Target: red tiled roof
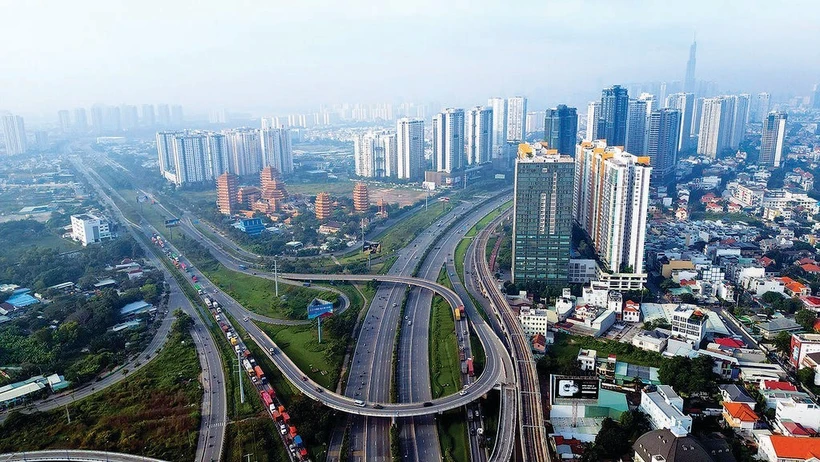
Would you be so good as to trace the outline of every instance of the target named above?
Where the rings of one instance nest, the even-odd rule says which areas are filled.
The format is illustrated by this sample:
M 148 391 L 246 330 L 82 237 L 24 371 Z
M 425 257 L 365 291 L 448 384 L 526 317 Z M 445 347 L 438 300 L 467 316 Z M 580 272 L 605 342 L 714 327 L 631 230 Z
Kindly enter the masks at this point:
M 788 382 L 763 380 L 763 388 L 766 389 L 788 391 L 797 391 L 796 387 Z
M 759 258 L 759 262 L 765 267 L 765 266 L 769 266 L 770 264 L 774 263 L 774 260 L 768 257 L 764 257 L 766 256 Z
M 738 419 L 742 422 L 755 422 L 760 419 L 747 403 L 733 402 L 724 402 L 723 406 L 727 413 L 732 417 Z
M 820 307 L 820 297 L 814 296 L 804 296 L 799 298 L 808 306 L 816 307 Z
M 808 263 L 806 264 L 802 264 L 801 267 L 804 271 L 811 273 L 820 273 L 820 266 L 817 265 L 812 263 Z
M 770 437 L 773 448 L 778 458 L 804 460 L 813 458 L 820 458 L 820 438 L 809 438 L 793 437 L 778 435 L 771 435 Z
M 802 258 L 797 262 L 800 265 L 811 264 L 815 264 L 816 262 L 810 258 L 806 257 Z
M 744 342 L 738 339 L 728 338 L 717 338 L 714 342 L 722 346 L 733 348 L 741 348 L 745 346 Z
M 813 429 L 804 427 L 803 425 L 797 422 L 789 421 L 782 421 L 781 424 L 794 436 L 812 436 L 816 434 L 816 433 Z

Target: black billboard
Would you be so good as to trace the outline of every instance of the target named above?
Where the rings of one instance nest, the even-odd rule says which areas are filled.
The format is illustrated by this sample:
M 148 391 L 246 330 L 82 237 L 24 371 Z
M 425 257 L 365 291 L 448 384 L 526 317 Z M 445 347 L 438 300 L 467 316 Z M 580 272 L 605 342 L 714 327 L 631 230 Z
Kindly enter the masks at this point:
M 553 375 L 551 380 L 552 384 L 552 394 L 553 400 L 597 400 L 598 398 L 600 384 L 598 377 L 570 376 L 563 376 Z

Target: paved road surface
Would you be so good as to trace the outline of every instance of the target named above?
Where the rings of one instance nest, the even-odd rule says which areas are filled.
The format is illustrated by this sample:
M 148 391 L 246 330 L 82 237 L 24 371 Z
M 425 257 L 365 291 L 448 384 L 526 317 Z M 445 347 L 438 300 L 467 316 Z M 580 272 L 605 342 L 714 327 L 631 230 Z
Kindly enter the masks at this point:
M 40 461 L 46 462 L 51 461 L 69 461 L 92 462 L 164 462 L 162 460 L 135 455 L 120 453 L 102 451 L 80 450 L 46 450 L 42 451 L 35 451 L 0 454 L 0 461 L 5 462 Z

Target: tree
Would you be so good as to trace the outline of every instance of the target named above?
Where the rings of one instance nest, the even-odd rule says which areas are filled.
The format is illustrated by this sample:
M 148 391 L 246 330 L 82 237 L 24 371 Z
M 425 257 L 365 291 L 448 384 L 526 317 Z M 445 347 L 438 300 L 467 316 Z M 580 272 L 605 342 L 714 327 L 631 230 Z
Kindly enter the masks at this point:
M 812 387 L 814 384 L 815 371 L 809 367 L 805 367 L 798 370 L 797 375 L 798 381 L 802 384 L 807 387 Z
M 629 436 L 630 440 L 633 441 L 645 433 L 651 430 L 651 427 L 647 415 L 636 409 L 621 414 L 620 423 L 621 425 Z
M 817 316 L 815 312 L 807 309 L 800 309 L 795 316 L 795 321 L 809 331 L 814 331 L 814 325 L 817 320 Z
M 791 346 L 791 334 L 785 331 L 778 333 L 773 342 L 776 349 L 780 354 L 785 355 L 789 353 Z
M 710 356 L 699 356 L 694 359 L 681 356 L 676 356 L 662 363 L 659 369 L 659 378 L 662 383 L 670 385 L 677 391 L 688 395 L 697 392 L 709 392 L 714 390 L 716 377 L 713 371 L 714 361 Z
M 605 458 L 618 458 L 630 450 L 630 442 L 629 435 L 625 429 L 617 422 L 610 418 L 604 418 L 601 429 L 595 439 L 595 446 Z
M 766 303 L 771 304 L 781 301 L 785 298 L 783 295 L 777 292 L 767 291 L 761 296 L 761 300 Z

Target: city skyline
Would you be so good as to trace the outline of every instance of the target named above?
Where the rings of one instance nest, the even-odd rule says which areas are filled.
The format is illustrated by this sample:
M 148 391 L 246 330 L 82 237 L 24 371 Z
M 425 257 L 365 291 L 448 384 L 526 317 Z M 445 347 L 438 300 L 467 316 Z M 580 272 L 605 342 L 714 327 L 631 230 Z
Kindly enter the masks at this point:
M 17 12 L 0 21 L 0 35 L 16 45 L 0 52 L 7 71 L 0 78 L 4 109 L 25 116 L 96 103 L 112 104 L 169 101 L 201 114 L 220 107 L 262 113 L 274 108 L 289 112 L 333 101 L 449 100 L 446 105 L 469 108 L 490 94 L 525 94 L 538 108 L 562 103 L 579 107 L 593 98 L 595 90 L 615 81 L 683 81 L 693 34 L 697 32 L 697 80 L 717 81 L 727 91 L 769 92 L 776 99 L 809 92 L 820 75 L 817 51 L 801 44 L 818 43 L 820 33 L 800 20 L 820 6 L 803 1 L 801 16 L 762 2 L 752 11 L 739 11 L 726 5 L 689 2 L 672 16 L 664 5 L 603 3 L 547 5 L 528 3 L 513 5 L 488 4 L 479 9 L 460 2 L 447 9 L 426 8 L 424 2 L 370 9 L 363 3 L 340 5 L 326 4 L 319 10 L 307 5 L 251 3 L 234 11 L 223 11 L 217 4 L 205 4 L 192 13 L 174 5 L 162 5 L 163 15 L 156 15 L 158 3 L 144 2 L 137 5 L 110 5 L 98 14 L 112 20 L 102 23 L 76 6 L 51 5 L 54 13 L 45 18 L 28 10 L 37 8 L 37 1 L 9 8 Z M 563 71 L 551 72 L 549 78 L 528 71 L 491 66 L 488 57 L 497 54 L 524 62 L 535 53 Z M 628 20 L 631 34 L 613 38 L 587 33 L 615 13 Z M 288 43 L 280 60 L 260 60 L 253 47 L 271 33 Z M 779 41 L 746 34 L 744 24 L 764 14 Z M 594 72 L 573 72 L 585 59 L 582 49 L 606 49 Z M 458 40 L 459 30 L 492 30 L 488 37 L 465 44 Z M 538 34 L 515 34 L 522 18 L 543 22 Z M 209 26 L 216 16 L 231 26 L 216 34 Z M 407 47 L 413 37 L 447 46 Z M 219 60 L 203 60 L 202 52 L 228 52 Z M 301 38 L 309 20 L 312 29 L 326 31 L 309 38 Z M 44 45 L 60 35 L 65 50 Z M 392 31 L 375 45 L 370 39 L 384 29 Z M 573 26 L 562 19 L 576 15 L 586 19 Z M 103 43 L 90 36 L 104 32 L 111 38 Z M 346 39 L 331 44 L 324 37 L 340 36 Z M 328 85 L 327 68 L 333 68 L 333 85 Z M 237 14 L 252 7 L 254 15 Z M 186 21 L 180 25 L 176 18 L 184 13 Z M 185 52 L 192 48 L 203 50 L 192 55 Z M 464 82 L 464 73 L 475 76 Z

